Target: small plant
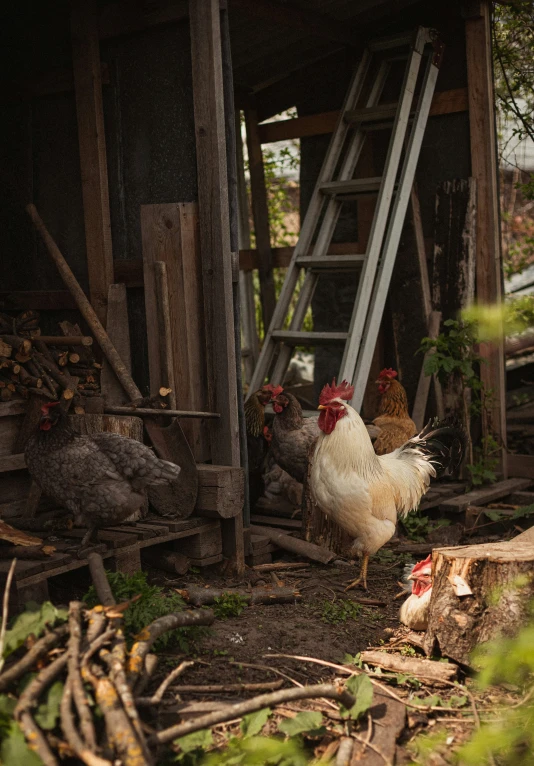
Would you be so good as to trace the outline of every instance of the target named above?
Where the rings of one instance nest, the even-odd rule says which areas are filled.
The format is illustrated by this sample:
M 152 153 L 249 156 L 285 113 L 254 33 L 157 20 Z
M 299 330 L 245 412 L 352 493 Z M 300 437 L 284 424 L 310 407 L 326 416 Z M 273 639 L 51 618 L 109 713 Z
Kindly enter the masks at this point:
M 409 539 L 415 542 L 425 542 L 429 532 L 444 526 L 447 526 L 451 523 L 446 519 L 439 519 L 433 522 L 426 516 L 420 516 L 418 510 L 410 513 L 402 519 L 402 524 Z
M 320 604 L 320 608 L 316 610 L 316 613 L 321 615 L 321 621 L 334 625 L 346 622 L 349 619 L 355 619 L 360 616 L 361 607 L 354 602 L 347 600 L 336 601 L 332 602 L 325 600 Z
M 497 478 L 495 471 L 499 463 L 500 446 L 493 436 L 491 434 L 482 438 L 480 447 L 475 447 L 474 452 L 474 458 L 472 463 L 467 465 L 466 467 L 470 475 L 471 485 L 478 486 L 488 483 L 494 483 Z
M 128 606 L 124 614 L 125 635 L 131 645 L 135 636 L 146 626 L 158 618 L 173 612 L 182 611 L 187 605 L 177 593 L 167 593 L 161 587 L 148 584 L 146 573 L 139 571 L 132 575 L 128 575 L 118 572 L 106 572 L 114 597 L 118 603 L 132 600 L 137 596 L 141 596 Z M 192 643 L 207 634 L 207 628 L 182 628 L 167 632 L 156 641 L 155 646 L 156 651 L 176 645 L 182 652 L 190 653 Z M 93 585 L 85 595 L 84 600 L 90 608 L 100 603 Z
M 244 597 L 236 593 L 223 593 L 222 596 L 215 598 L 213 610 L 217 619 L 228 619 L 234 617 L 238 617 L 244 610 L 248 602 Z

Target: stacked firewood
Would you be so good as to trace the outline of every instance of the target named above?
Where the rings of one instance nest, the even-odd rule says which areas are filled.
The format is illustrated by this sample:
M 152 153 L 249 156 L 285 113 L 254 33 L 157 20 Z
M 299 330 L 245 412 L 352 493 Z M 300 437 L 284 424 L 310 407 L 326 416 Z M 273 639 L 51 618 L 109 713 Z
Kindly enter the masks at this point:
M 33 393 L 56 401 L 61 395 L 65 399 L 74 399 L 74 412 L 84 414 L 86 397 L 100 396 L 100 374 L 101 366 L 95 359 L 92 349 L 93 337 L 82 335 L 78 326 L 65 322 L 58 323 L 63 335 L 55 336 L 43 336 L 39 327 L 39 314 L 34 311 L 26 311 L 14 318 L 0 312 L 0 400 L 5 401 L 18 396 L 27 399 Z

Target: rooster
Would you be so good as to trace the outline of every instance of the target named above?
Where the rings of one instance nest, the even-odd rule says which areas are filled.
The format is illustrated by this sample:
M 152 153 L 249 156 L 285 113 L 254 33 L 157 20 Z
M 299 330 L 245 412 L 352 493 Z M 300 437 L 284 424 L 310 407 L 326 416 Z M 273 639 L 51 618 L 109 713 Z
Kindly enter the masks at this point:
M 244 406 L 247 437 L 247 442 L 249 477 L 249 486 L 250 506 L 254 508 L 264 489 L 263 473 L 264 469 L 264 463 L 271 436 L 265 422 L 265 407 L 273 395 L 282 391 L 281 387 L 275 388 L 270 384 L 264 386 L 249 397 Z
M 434 427 L 428 426 L 419 434 L 391 453 L 379 456 L 375 454 L 369 435 L 361 417 L 348 403 L 353 397 L 354 388 L 345 381 L 337 387 L 334 379 L 332 386 L 326 384 L 320 395 L 320 413 L 318 425 L 322 433 L 318 439 L 313 453 L 310 477 L 310 486 L 312 498 L 322 511 L 356 539 L 351 550 L 362 555 L 361 575 L 347 586 L 347 590 L 361 584 L 367 590 L 367 572 L 369 557 L 380 549 L 394 534 L 397 514 L 405 515 L 415 508 L 427 490 L 431 478 L 442 474 L 448 469 L 454 470 L 461 462 L 465 449 L 465 433 L 453 423 L 443 422 Z
M 430 601 L 432 590 L 432 578 L 431 574 L 432 564 L 432 558 L 430 554 L 426 559 L 418 563 L 413 567 L 407 580 L 412 581 L 411 588 L 411 594 L 402 605 L 400 611 L 400 621 L 410 629 L 419 631 L 426 630 L 428 626 L 428 618 Z
M 408 414 L 408 404 L 406 392 L 401 383 L 396 380 L 397 372 L 392 369 L 385 369 L 380 372 L 377 380 L 378 390 L 381 395 L 378 411 L 378 416 L 373 420 L 373 424 L 380 429 L 374 443 L 374 450 L 377 455 L 384 455 L 400 447 L 418 432 L 415 424 Z
M 81 542 L 81 549 L 87 545 L 98 528 L 123 522 L 138 510 L 145 500 L 144 490 L 147 486 L 170 483 L 177 478 L 180 472 L 180 467 L 170 462 L 158 459 L 151 449 L 139 442 L 113 433 L 97 433 L 90 436 L 81 436 L 71 429 L 67 415 L 61 409 L 58 402 L 48 402 L 42 408 L 38 430 L 29 438 L 25 452 L 26 464 L 31 475 L 46 495 L 53 499 L 72 512 L 89 528 Z
M 275 415 L 272 428 L 271 450 L 276 463 L 294 479 L 302 484 L 307 473 L 309 450 L 320 434 L 317 418 L 305 418 L 300 404 L 294 395 L 278 387 L 273 392 L 272 402 Z

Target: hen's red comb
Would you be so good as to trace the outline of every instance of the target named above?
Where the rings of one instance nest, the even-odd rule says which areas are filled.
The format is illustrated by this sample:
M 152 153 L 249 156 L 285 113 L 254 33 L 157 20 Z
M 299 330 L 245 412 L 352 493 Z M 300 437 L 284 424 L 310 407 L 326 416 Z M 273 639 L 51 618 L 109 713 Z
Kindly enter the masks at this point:
M 49 414 L 48 410 L 52 407 L 58 406 L 60 403 L 59 401 L 51 401 L 53 402 L 48 402 L 43 405 L 42 404 L 41 411 L 43 415 L 47 415 Z
M 326 384 L 322 390 L 319 399 L 319 403 L 322 405 L 326 405 L 335 398 L 339 398 L 349 402 L 354 394 L 354 386 L 350 385 L 347 381 L 344 381 L 338 386 L 334 377 L 332 385 Z
M 429 566 L 431 566 L 432 560 L 432 556 L 430 555 L 424 560 L 419 562 L 415 565 L 414 566 L 412 570 L 412 575 L 416 574 L 420 572 L 424 569 Z
M 390 368 L 384 368 L 379 374 L 378 378 L 381 379 L 383 378 L 388 379 L 392 379 L 397 377 L 398 373 L 394 369 Z
M 283 392 L 283 387 L 279 385 L 280 386 L 273 386 L 273 384 L 266 384 L 263 388 L 271 392 L 271 397 L 273 398 L 277 396 Z

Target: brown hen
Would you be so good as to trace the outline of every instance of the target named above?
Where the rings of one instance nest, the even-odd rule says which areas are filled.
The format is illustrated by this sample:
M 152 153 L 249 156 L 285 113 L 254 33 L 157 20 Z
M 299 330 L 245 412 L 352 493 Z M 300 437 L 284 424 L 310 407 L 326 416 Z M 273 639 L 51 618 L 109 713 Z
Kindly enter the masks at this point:
M 377 381 L 379 392 L 381 396 L 377 417 L 373 421 L 373 425 L 379 428 L 379 432 L 374 442 L 374 450 L 377 455 L 384 455 L 392 452 L 404 444 L 418 432 L 415 424 L 408 414 L 408 404 L 406 392 L 403 386 L 396 380 L 397 372 L 392 369 L 383 369 Z

